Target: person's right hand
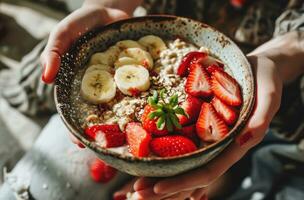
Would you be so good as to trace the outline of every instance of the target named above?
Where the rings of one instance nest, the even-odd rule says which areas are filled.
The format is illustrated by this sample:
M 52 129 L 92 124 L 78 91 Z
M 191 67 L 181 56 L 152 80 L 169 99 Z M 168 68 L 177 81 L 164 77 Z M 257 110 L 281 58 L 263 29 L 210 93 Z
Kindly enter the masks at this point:
M 94 5 L 85 5 L 72 13 L 65 18 L 56 26 L 50 34 L 47 45 L 41 55 L 41 63 L 43 67 L 42 78 L 43 81 L 48 84 L 53 82 L 56 76 L 60 66 L 61 57 L 78 38 L 85 33 L 94 28 L 100 26 L 110 23 L 114 21 L 129 17 L 124 11 L 116 9 L 103 7 L 104 6 Z

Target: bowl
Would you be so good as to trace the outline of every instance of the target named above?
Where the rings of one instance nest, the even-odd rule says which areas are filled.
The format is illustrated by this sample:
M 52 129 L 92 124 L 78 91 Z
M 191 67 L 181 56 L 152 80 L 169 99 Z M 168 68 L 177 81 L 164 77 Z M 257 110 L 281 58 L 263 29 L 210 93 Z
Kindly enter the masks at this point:
M 254 78 L 251 67 L 245 56 L 235 43 L 226 36 L 215 29 L 201 22 L 186 18 L 174 16 L 155 15 L 149 16 L 132 18 L 115 22 L 106 26 L 95 29 L 89 32 L 79 39 L 62 58 L 60 70 L 57 76 L 54 89 L 56 106 L 59 113 L 63 121 L 71 133 L 77 138 L 88 148 L 95 152 L 98 157 L 120 171 L 136 176 L 155 177 L 167 177 L 177 175 L 204 165 L 221 153 L 234 139 L 237 134 L 241 132 L 247 121 L 250 115 L 254 104 L 255 92 Z M 117 153 L 104 148 L 99 147 L 95 142 L 86 137 L 82 128 L 80 120 L 77 116 L 81 111 L 72 105 L 72 84 L 77 73 L 84 68 L 90 57 L 95 52 L 104 50 L 118 41 L 125 39 L 136 39 L 149 34 L 159 35 L 162 38 L 172 38 L 180 37 L 196 45 L 208 47 L 210 52 L 223 61 L 228 67 L 230 71 L 241 87 L 243 99 L 243 104 L 241 108 L 239 117 L 235 125 L 230 131 L 230 133 L 221 140 L 208 146 L 201 148 L 194 152 L 178 156 L 165 158 L 157 157 L 149 157 L 139 158 Z

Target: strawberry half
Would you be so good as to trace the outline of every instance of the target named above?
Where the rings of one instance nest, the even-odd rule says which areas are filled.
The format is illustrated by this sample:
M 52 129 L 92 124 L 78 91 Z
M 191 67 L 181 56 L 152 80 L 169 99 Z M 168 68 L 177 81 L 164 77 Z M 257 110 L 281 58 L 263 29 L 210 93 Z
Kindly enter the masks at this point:
M 101 182 L 106 183 L 113 179 L 115 177 L 117 170 L 108 165 L 101 160 L 100 159 L 96 159 L 91 163 L 90 168 L 90 174 L 92 179 L 96 182 Z
M 195 122 L 197 119 L 200 112 L 202 101 L 198 98 L 190 96 L 188 96 L 185 101 L 181 104 L 181 106 L 188 115 L 188 117 L 183 115 L 178 115 L 179 121 L 179 122 L 182 126 L 190 124 Z
M 181 135 L 188 138 L 194 142 L 196 143 L 198 140 L 198 138 L 196 132 L 196 126 L 197 125 L 193 124 L 191 125 L 190 125 L 182 127 L 182 129 L 177 129 L 176 132 Z
M 95 140 L 97 144 L 104 148 L 118 147 L 124 145 L 125 143 L 125 136 L 120 130 L 119 126 L 116 124 L 112 124 L 110 125 L 106 124 L 102 124 L 100 125 L 96 125 L 89 127 L 85 129 L 85 133 L 90 137 Z
M 168 131 L 166 127 L 162 127 L 164 128 L 161 130 L 158 129 L 156 123 L 157 123 L 157 119 L 150 119 L 148 115 L 156 110 L 149 104 L 145 106 L 144 111 L 141 118 L 144 129 L 153 134 L 157 136 L 167 135 L 168 133 Z
M 189 70 L 191 63 L 196 61 L 198 60 L 202 60 L 207 57 L 207 55 L 206 53 L 194 51 L 195 52 L 190 52 L 184 56 L 177 70 L 177 74 L 182 77 L 186 76 L 189 72 Z
M 165 136 L 157 138 L 152 139 L 152 140 L 150 144 L 151 151 L 158 156 L 163 157 L 168 157 L 181 155 L 195 151 L 197 148 L 193 142 L 189 139 L 182 136 L 173 135 L 169 136 Z
M 214 72 L 217 71 L 223 71 L 223 68 L 218 66 L 219 65 L 211 65 L 206 68 L 206 69 L 210 75 Z
M 242 103 L 242 99 L 240 87 L 236 80 L 224 71 L 217 70 L 212 73 L 211 80 L 212 90 L 216 97 L 217 97 L 224 102 L 229 105 L 234 106 L 240 106 Z
M 144 157 L 148 156 L 150 152 L 149 148 L 149 144 L 151 140 L 151 135 L 142 127 L 140 123 L 135 122 L 131 122 L 127 124 L 126 129 L 126 135 L 127 141 L 129 145 L 129 150 L 134 156 L 139 157 Z
M 211 102 L 211 103 L 218 114 L 228 125 L 233 125 L 235 122 L 238 116 L 236 110 L 233 108 L 229 106 L 224 103 L 219 99 L 215 97 L 214 97 Z
M 205 69 L 199 64 L 192 64 L 190 68 L 190 72 L 187 78 L 185 85 L 185 92 L 193 96 L 200 97 L 209 97 L 212 93 L 210 82 L 210 79 Z
M 228 132 L 229 131 L 227 126 L 223 120 L 219 117 L 211 104 L 207 103 L 203 103 L 202 106 L 198 120 L 196 124 L 196 128 L 197 134 L 203 141 L 210 142 L 214 142 L 218 141 L 225 136 Z

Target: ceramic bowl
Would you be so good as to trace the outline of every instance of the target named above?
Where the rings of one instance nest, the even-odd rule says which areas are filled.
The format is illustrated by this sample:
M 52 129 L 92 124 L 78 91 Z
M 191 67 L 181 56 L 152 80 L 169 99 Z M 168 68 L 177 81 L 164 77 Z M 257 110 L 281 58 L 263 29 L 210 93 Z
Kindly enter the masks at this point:
M 71 133 L 77 138 L 88 148 L 95 152 L 97 156 L 119 170 L 135 176 L 158 177 L 164 177 L 173 176 L 203 166 L 218 155 L 233 141 L 235 137 L 243 128 L 248 120 L 254 104 L 255 90 L 254 80 L 251 67 L 245 56 L 235 43 L 223 34 L 211 27 L 203 23 L 186 18 L 173 16 L 146 16 L 144 17 L 132 18 L 116 22 L 103 27 L 98 28 L 81 37 L 63 57 L 61 67 L 55 83 L 55 98 L 57 109 L 63 121 Z M 95 52 L 104 50 L 108 47 L 123 39 L 136 39 L 149 34 L 157 35 L 163 38 L 174 38 L 179 37 L 184 39 L 199 46 L 204 46 L 210 49 L 211 53 L 221 59 L 228 67 L 231 73 L 241 86 L 243 102 L 239 118 L 234 127 L 225 138 L 204 148 L 199 149 L 194 152 L 179 156 L 166 158 L 154 157 L 138 158 L 126 155 L 119 154 L 100 147 L 84 135 L 79 118 L 77 116 L 78 109 L 71 104 L 71 84 L 74 80 L 77 73 L 84 68 L 90 57 Z

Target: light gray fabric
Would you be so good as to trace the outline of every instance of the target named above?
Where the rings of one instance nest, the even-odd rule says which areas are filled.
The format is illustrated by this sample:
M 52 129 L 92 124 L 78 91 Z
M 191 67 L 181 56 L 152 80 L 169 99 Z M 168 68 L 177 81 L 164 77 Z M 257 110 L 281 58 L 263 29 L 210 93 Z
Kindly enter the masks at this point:
M 20 160 L 12 172 L 6 176 L 6 182 L 0 190 L 0 200 L 13 199 L 15 193 L 25 197 L 31 195 L 36 200 L 102 200 L 108 200 L 114 188 L 120 185 L 128 176 L 119 173 L 109 184 L 99 184 L 92 181 L 88 173 L 88 164 L 96 157 L 90 150 L 84 149 L 80 149 L 70 141 L 66 129 L 58 115 L 55 115 L 44 129 L 31 150 Z

